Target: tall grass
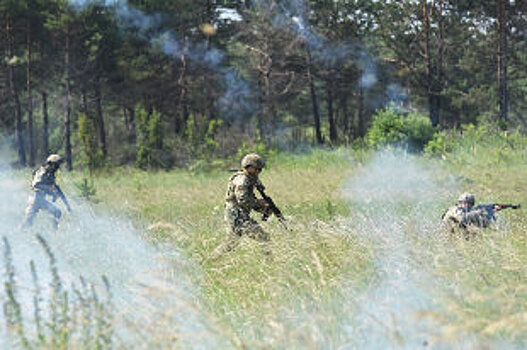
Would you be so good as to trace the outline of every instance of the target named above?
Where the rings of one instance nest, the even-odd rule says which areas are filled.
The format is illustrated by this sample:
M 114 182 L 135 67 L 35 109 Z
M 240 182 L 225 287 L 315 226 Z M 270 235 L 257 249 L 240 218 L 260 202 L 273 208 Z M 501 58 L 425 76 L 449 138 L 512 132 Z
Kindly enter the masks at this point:
M 379 210 L 384 209 L 383 201 L 388 200 L 389 219 L 395 221 L 395 226 L 379 227 L 374 211 L 357 216 L 361 203 L 351 196 L 351 207 L 341 192 L 342 183 L 352 175 L 367 178 L 372 174 L 356 174 L 361 164 L 370 162 L 368 154 L 343 150 L 317 150 L 307 154 L 273 154 L 261 176 L 269 194 L 285 213 L 291 231 L 284 230 L 273 218 L 262 226 L 271 234 L 271 256 L 266 256 L 256 242 L 246 239 L 232 252 L 217 260 L 202 263 L 225 238 L 223 219 L 223 199 L 230 168 L 237 168 L 238 164 L 228 164 L 225 171 L 216 170 L 203 173 L 179 170 L 151 173 L 125 168 L 95 178 L 100 210 L 126 214 L 142 227 L 146 239 L 154 243 L 164 242 L 181 248 L 188 259 L 199 264 L 198 273 L 191 275 L 202 292 L 197 298 L 219 321 L 235 346 L 242 348 L 321 348 L 336 348 L 350 342 L 350 328 L 356 327 L 362 308 L 357 302 L 371 303 L 368 293 L 383 281 L 378 277 L 384 272 L 375 261 L 392 261 L 376 254 L 392 255 L 389 240 L 380 245 L 367 237 L 376 231 L 380 237 L 396 230 L 403 248 L 401 262 L 406 263 L 407 254 L 412 260 L 412 267 L 430 275 L 420 287 L 427 290 L 436 307 L 421 311 L 437 328 L 436 337 L 450 344 L 462 344 L 466 336 L 493 340 L 488 344 L 526 344 L 527 286 L 527 224 L 523 210 L 499 212 L 498 221 L 470 242 L 439 230 L 440 217 L 445 207 L 452 205 L 460 192 L 469 190 L 475 193 L 478 202 L 510 202 L 526 204 L 527 183 L 526 138 L 518 133 L 504 133 L 491 128 L 481 129 L 466 127 L 461 133 L 447 135 L 448 145 L 442 148 L 441 159 L 423 157 L 416 160 L 433 174 L 430 186 L 440 186 L 432 198 L 411 198 L 400 203 L 399 192 L 388 187 L 397 186 L 398 174 L 389 174 L 378 197 L 372 199 Z M 400 342 L 401 334 L 394 331 L 394 346 Z M 416 210 L 422 203 L 427 210 Z
M 460 185 L 452 190 L 452 205 L 458 192 L 469 190 L 474 193 L 478 203 L 521 203 L 524 209 L 502 211 L 497 214 L 498 219 L 490 229 L 483 230 L 476 239 L 468 242 L 457 237 L 439 236 L 425 244 L 420 252 L 433 274 L 437 275 L 441 284 L 433 287 L 440 291 L 444 309 L 434 316 L 444 325 L 446 337 L 454 337 L 461 332 L 479 334 L 486 337 L 516 342 L 520 346 L 527 346 L 527 217 L 524 212 L 527 201 L 527 138 L 519 132 L 509 133 L 499 131 L 490 124 L 477 128 L 470 126 L 464 127 L 463 132 L 455 136 L 448 156 L 442 161 L 438 161 L 443 169 L 443 176 L 453 176 Z
M 286 216 L 290 231 L 285 230 L 272 218 L 261 226 L 271 234 L 271 257 L 264 255 L 259 244 L 249 239 L 245 240 L 232 252 L 214 261 L 201 265 L 201 273 L 195 277 L 202 291 L 202 301 L 227 329 L 231 330 L 239 346 L 254 346 L 314 344 L 321 346 L 335 341 L 344 334 L 342 327 L 350 322 L 355 305 L 350 297 L 343 297 L 342 293 L 359 290 L 365 286 L 371 272 L 372 252 L 366 243 L 355 239 L 349 222 L 343 219 L 349 215 L 349 209 L 340 191 L 341 182 L 353 171 L 354 160 L 349 150 L 333 151 L 316 150 L 308 154 L 277 154 L 267 160 L 268 166 L 260 176 L 269 193 Z M 224 196 L 228 179 L 231 175 L 227 170 L 198 174 L 181 171 L 146 173 L 129 169 L 121 169 L 120 174 L 96 179 L 98 196 L 102 201 L 101 207 L 127 212 L 140 224 L 144 222 L 148 240 L 154 241 L 172 242 L 183 249 L 188 257 L 197 262 L 205 260 L 226 237 L 223 219 Z M 237 168 L 239 164 L 232 164 L 229 168 Z M 354 286 L 349 291 L 343 286 Z
M 38 234 L 36 238 L 41 245 L 49 261 L 49 272 L 51 279 L 49 286 L 42 286 L 34 261 L 30 261 L 30 268 L 33 281 L 33 288 L 17 283 L 17 276 L 13 261 L 13 253 L 7 237 L 3 237 L 5 274 L 4 281 L 4 290 L 6 297 L 3 307 L 5 321 L 9 330 L 15 333 L 17 337 L 10 337 L 6 345 L 10 348 L 38 349 L 64 349 L 73 348 L 96 349 L 108 349 L 111 345 L 113 336 L 111 303 L 109 282 L 103 277 L 107 298 L 102 300 L 92 285 L 88 285 L 81 276 L 79 286 L 72 284 L 70 288 L 66 288 L 60 276 L 55 256 L 47 242 L 42 236 Z

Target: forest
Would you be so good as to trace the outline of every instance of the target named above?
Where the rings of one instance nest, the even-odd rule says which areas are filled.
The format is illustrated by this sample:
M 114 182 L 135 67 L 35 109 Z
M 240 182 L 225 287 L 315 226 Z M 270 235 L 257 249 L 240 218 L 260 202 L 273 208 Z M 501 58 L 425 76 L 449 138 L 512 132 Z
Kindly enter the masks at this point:
M 18 166 L 35 166 L 51 152 L 65 155 L 67 168 L 97 168 L 109 165 L 135 165 L 144 169 L 185 167 L 204 159 L 208 161 L 231 156 L 244 147 L 295 149 L 306 145 L 355 146 L 366 144 L 368 131 L 377 114 L 388 109 L 400 118 L 416 113 L 436 132 L 458 128 L 463 124 L 497 122 L 502 130 L 525 129 L 527 48 L 527 3 L 521 0 L 488 0 L 316 1 L 300 0 L 286 1 L 264 0 L 243 1 L 79 0 L 1 0 L 0 5 L 1 48 L 4 57 L 0 64 L 0 129 L 17 155 Z M 389 134 L 394 122 L 385 119 L 385 132 Z

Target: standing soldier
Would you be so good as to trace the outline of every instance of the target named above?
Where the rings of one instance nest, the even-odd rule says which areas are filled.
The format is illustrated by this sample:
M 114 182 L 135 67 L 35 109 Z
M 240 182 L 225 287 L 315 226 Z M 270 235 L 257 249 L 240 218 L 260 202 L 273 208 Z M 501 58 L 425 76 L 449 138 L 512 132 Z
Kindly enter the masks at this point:
M 268 235 L 255 220 L 250 217 L 250 212 L 253 210 L 264 213 L 269 209 L 268 203 L 263 199 L 257 199 L 254 193 L 255 186 L 264 189 L 263 185 L 258 177 L 265 165 L 264 159 L 255 153 L 245 155 L 241 162 L 242 170 L 236 172 L 230 179 L 227 188 L 225 203 L 225 212 L 224 216 L 227 232 L 227 239 L 225 243 L 217 248 L 212 255 L 212 259 L 217 258 L 223 254 L 232 250 L 236 247 L 242 237 L 247 236 L 264 244 L 264 253 L 271 254 L 266 244 L 270 239 Z
M 40 209 L 45 210 L 52 214 L 52 222 L 55 229 L 58 227 L 58 221 L 61 216 L 61 211 L 53 204 L 46 199 L 47 195 L 51 196 L 54 203 L 58 196 L 64 203 L 68 211 L 71 212 L 71 209 L 67 200 L 64 194 L 60 188 L 55 182 L 57 178 L 55 174 L 63 160 L 58 154 L 52 154 L 47 158 L 45 163 L 34 172 L 31 187 L 32 191 L 29 198 L 25 219 L 23 223 L 23 227 L 31 226 L 36 215 Z

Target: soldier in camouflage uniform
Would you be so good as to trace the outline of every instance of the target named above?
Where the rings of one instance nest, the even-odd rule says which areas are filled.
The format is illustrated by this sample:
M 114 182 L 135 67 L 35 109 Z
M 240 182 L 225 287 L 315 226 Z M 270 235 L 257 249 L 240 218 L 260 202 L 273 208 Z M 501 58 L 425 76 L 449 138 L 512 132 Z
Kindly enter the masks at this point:
M 227 188 L 225 203 L 225 212 L 224 216 L 227 232 L 227 238 L 226 242 L 215 250 L 212 257 L 214 259 L 235 248 L 243 236 L 249 237 L 263 243 L 264 249 L 264 253 L 269 254 L 270 252 L 266 244 L 270 240 L 269 236 L 254 219 L 250 218 L 250 212 L 253 210 L 260 212 L 265 212 L 268 208 L 267 202 L 262 199 L 257 199 L 254 193 L 255 186 L 263 186 L 258 176 L 266 164 L 262 158 L 256 154 L 247 154 L 241 161 L 242 170 L 235 173 L 230 179 Z
M 22 227 L 26 227 L 31 226 L 38 211 L 42 209 L 48 211 L 52 216 L 52 223 L 55 229 L 58 227 L 58 221 L 61 216 L 61 211 L 57 206 L 47 200 L 45 196 L 51 196 L 54 202 L 58 196 L 62 199 L 68 210 L 71 212 L 70 206 L 60 188 L 56 183 L 56 176 L 55 174 L 63 160 L 58 154 L 52 154 L 47 158 L 45 163 L 36 170 L 34 171 L 31 186 L 32 191 L 29 198 L 24 223 L 23 221 Z
M 446 228 L 452 232 L 461 231 L 465 239 L 469 239 L 478 233 L 480 228 L 484 228 L 490 226 L 490 218 L 481 210 L 474 210 L 475 198 L 473 194 L 466 192 L 459 196 L 458 201 L 458 205 L 448 208 L 442 217 L 442 221 Z

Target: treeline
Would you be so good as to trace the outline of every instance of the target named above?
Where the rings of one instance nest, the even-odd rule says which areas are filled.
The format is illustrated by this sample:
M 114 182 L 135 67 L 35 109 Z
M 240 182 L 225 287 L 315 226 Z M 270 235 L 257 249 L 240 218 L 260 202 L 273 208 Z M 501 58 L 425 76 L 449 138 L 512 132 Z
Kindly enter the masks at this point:
M 527 86 L 527 5 L 525 1 L 493 0 L 450 1 L 446 0 L 355 1 L 261 0 L 243 1 L 173 0 L 0 0 L 3 59 L 0 72 L 0 129 L 11 136 L 20 166 L 33 165 L 51 151 L 65 154 L 68 170 L 75 164 L 92 168 L 104 163 L 125 164 L 134 163 L 141 167 L 183 165 L 195 159 L 231 154 L 243 144 L 259 142 L 267 146 L 294 145 L 300 143 L 333 144 L 352 143 L 365 137 L 373 115 L 381 108 L 391 105 L 402 114 L 419 112 L 428 116 L 433 127 L 449 128 L 486 118 L 498 120 L 503 128 L 525 126 Z

